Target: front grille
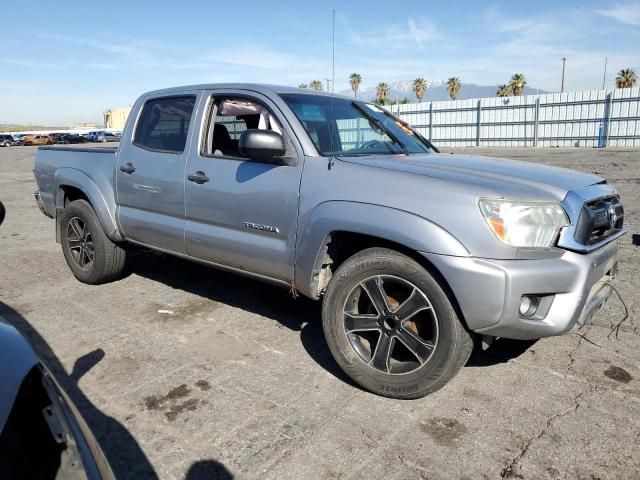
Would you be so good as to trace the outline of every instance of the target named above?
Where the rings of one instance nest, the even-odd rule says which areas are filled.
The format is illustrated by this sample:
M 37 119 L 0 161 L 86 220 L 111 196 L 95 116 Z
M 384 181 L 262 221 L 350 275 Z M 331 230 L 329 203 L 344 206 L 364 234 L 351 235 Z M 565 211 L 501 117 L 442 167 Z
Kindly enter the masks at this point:
M 623 229 L 624 217 L 624 209 L 620 201 L 618 196 L 611 196 L 586 202 L 583 206 L 575 229 L 574 238 L 578 243 L 589 246 L 597 244 L 618 233 Z

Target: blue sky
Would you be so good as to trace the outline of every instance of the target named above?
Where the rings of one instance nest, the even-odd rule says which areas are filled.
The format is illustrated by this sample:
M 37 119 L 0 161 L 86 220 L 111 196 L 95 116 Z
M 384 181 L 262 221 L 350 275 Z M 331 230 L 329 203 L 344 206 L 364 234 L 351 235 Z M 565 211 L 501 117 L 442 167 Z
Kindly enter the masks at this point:
M 362 75 L 364 88 L 382 81 L 409 80 L 419 76 L 429 79 L 444 79 L 456 75 L 464 82 L 488 85 L 505 83 L 513 72 L 524 72 L 531 86 L 551 91 L 559 90 L 562 57 L 567 57 L 566 90 L 596 89 L 601 87 L 604 57 L 609 57 L 607 86 L 611 88 L 616 71 L 630 66 L 640 73 L 640 1 L 578 1 L 488 2 L 465 0 L 443 2 L 427 1 L 298 2 L 284 1 L 176 1 L 40 2 L 33 0 L 22 16 L 23 6 L 7 9 L 14 14 L 3 19 L 0 38 L 0 122 L 39 122 L 61 124 L 101 119 L 103 109 L 131 104 L 143 91 L 175 85 L 233 81 L 264 82 L 294 85 L 331 76 L 331 9 L 336 8 L 336 92 L 348 88 L 348 75 L 355 71 Z

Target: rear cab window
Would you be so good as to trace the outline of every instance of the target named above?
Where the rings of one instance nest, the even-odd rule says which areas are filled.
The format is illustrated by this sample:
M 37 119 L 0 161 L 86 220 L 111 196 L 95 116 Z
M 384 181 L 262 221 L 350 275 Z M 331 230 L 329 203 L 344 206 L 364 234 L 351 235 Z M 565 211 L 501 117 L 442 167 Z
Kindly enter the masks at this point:
M 181 154 L 184 150 L 196 100 L 196 95 L 166 97 L 151 99 L 144 104 L 135 131 L 133 144 L 141 148 L 148 150 L 168 153 Z

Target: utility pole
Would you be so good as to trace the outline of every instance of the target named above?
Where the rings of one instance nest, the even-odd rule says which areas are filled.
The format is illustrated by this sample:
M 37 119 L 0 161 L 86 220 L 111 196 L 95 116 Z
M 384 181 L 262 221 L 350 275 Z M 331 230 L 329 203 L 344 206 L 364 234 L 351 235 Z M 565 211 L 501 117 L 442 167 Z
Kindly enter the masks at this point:
M 561 89 L 560 93 L 563 93 L 564 91 L 565 73 L 565 71 L 566 57 L 563 57 L 562 60 L 563 61 L 562 72 Z
M 602 88 L 603 90 L 605 89 L 606 77 L 607 69 L 608 57 L 605 57 L 604 71 L 603 76 Z

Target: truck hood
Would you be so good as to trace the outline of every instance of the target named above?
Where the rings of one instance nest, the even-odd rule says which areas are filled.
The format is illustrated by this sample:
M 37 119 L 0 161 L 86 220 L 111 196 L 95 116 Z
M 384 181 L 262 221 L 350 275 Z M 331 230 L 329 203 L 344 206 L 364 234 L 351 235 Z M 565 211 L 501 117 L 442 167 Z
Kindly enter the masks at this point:
M 570 190 L 602 182 L 603 178 L 596 175 L 588 174 L 569 169 L 528 162 L 471 155 L 439 154 L 426 154 L 422 155 L 396 155 L 349 157 L 338 157 L 342 161 L 384 169 L 404 172 L 477 185 L 494 191 L 504 196 L 510 196 L 514 191 L 530 195 L 536 190 L 546 192 L 561 200 Z

